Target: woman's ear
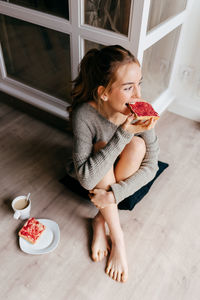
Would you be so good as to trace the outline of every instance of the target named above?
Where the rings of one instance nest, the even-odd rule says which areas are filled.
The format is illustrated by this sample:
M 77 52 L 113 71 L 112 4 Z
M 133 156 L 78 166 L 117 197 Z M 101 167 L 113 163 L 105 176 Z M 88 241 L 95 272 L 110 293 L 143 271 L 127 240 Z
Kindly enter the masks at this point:
M 107 93 L 105 91 L 105 87 L 103 86 L 99 86 L 97 90 L 98 94 L 98 95 L 103 101 L 107 101 L 108 99 Z

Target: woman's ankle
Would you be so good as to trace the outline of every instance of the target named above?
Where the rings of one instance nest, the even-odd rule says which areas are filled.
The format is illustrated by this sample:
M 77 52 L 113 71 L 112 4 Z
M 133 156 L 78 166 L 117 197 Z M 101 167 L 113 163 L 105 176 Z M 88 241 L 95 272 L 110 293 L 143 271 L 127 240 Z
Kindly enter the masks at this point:
M 121 228 L 117 231 L 118 232 L 112 233 L 110 235 L 112 243 L 113 244 L 125 243 L 124 242 L 124 234 Z

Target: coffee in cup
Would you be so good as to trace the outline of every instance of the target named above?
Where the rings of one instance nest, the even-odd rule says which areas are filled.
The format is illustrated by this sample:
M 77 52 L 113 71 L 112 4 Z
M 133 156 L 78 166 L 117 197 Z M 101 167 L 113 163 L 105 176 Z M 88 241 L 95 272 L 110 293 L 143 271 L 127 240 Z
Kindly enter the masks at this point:
M 28 219 L 30 216 L 31 204 L 30 197 L 27 201 L 27 196 L 17 196 L 12 202 L 12 207 L 14 211 L 15 212 L 13 216 L 15 219 L 19 219 L 20 218 L 22 220 Z

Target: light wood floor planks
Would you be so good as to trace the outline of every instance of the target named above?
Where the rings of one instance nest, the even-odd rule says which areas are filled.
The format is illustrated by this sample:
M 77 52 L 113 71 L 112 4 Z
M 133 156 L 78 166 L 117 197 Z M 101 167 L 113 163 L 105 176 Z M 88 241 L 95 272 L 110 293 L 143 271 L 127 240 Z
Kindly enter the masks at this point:
M 136 207 L 132 212 L 120 211 L 120 218 L 125 234 L 129 267 L 129 281 L 124 284 L 116 283 L 105 274 L 106 260 L 95 264 L 90 258 L 90 251 L 91 233 L 90 220 L 96 213 L 96 208 L 90 203 L 66 189 L 58 180 L 64 175 L 64 158 L 71 145 L 71 140 L 70 136 L 2 103 L 0 103 L 0 223 L 0 299 L 17 300 L 25 299 L 32 300 L 94 300 L 107 299 L 126 300 L 198 300 L 200 293 L 200 216 L 200 124 L 168 112 L 164 113 L 159 121 L 157 128 L 161 149 L 160 160 L 168 162 L 169 166 L 154 184 L 146 197 Z M 13 220 L 10 204 L 13 197 L 31 192 L 32 206 L 32 216 L 39 218 L 45 218 L 52 219 L 58 223 L 61 231 L 61 238 L 58 248 L 52 253 L 37 256 L 25 254 L 19 249 L 17 233 L 24 221 Z

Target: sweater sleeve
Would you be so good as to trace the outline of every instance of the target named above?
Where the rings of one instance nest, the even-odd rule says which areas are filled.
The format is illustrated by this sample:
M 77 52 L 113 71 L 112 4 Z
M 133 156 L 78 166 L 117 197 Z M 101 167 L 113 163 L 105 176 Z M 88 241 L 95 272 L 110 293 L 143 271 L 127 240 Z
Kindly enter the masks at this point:
M 115 183 L 111 185 L 111 188 L 114 194 L 117 203 L 118 203 L 135 192 L 154 178 L 158 169 L 158 158 L 159 150 L 158 139 L 156 135 L 155 134 L 155 130 L 153 129 L 149 131 L 146 131 L 139 135 L 144 139 L 146 146 L 146 153 L 144 158 L 138 171 L 128 178 L 126 180 Z
M 115 161 L 124 148 L 130 141 L 134 135 L 125 131 L 120 127 L 117 128 L 113 136 L 108 142 L 104 148 L 93 154 L 93 141 L 94 137 L 92 132 L 91 125 L 87 121 L 80 118 L 80 115 L 73 124 L 74 137 L 73 154 L 73 159 L 77 178 L 82 186 L 86 189 L 89 190 L 94 188 L 106 174 L 113 165 Z

